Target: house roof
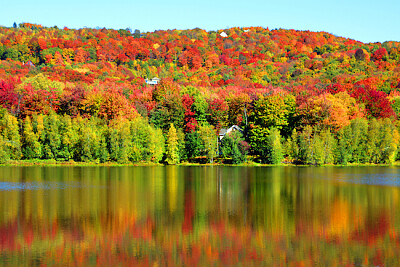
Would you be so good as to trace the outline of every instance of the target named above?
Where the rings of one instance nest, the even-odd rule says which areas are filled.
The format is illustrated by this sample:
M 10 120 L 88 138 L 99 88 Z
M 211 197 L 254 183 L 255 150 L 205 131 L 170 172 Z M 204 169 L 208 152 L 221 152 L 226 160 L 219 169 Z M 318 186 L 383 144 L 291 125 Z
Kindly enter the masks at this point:
M 219 134 L 221 140 L 227 133 L 228 133 L 232 131 L 238 131 L 243 132 L 243 131 L 239 126 L 235 125 L 234 125 L 227 129 L 225 128 L 220 129 Z

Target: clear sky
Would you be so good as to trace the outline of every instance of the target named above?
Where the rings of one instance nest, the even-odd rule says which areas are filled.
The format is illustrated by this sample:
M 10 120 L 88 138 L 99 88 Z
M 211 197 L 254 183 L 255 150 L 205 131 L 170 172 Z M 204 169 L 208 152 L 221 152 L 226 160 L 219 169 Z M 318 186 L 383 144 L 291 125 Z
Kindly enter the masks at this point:
M 301 0 L 233 0 L 229 1 L 223 0 L 176 0 L 164 1 L 156 0 L 150 1 L 106 0 L 2 0 L 0 7 L 0 25 L 11 27 L 15 23 L 27 22 L 41 24 L 45 26 L 53 26 L 74 28 L 91 27 L 122 29 L 129 28 L 133 30 L 138 29 L 143 32 L 161 29 L 191 29 L 197 27 L 208 30 L 224 29 L 230 27 L 262 26 L 270 29 L 279 28 L 302 30 L 321 31 L 366 42 L 400 41 L 400 0 L 331 0 L 327 1 Z

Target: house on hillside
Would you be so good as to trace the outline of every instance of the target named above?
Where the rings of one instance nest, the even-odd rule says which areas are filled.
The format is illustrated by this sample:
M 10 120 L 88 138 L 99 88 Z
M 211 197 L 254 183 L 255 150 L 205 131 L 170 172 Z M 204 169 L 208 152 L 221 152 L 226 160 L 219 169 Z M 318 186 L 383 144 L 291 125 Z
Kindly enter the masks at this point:
M 24 65 L 30 67 L 35 67 L 35 64 L 30 60 L 25 63 L 24 61 L 23 64 Z
M 243 131 L 239 126 L 235 125 L 234 125 L 227 129 L 223 128 L 222 128 L 219 133 L 219 141 L 221 141 L 224 137 L 227 134 L 231 132 L 238 131 L 242 133 L 243 133 Z
M 151 79 L 145 79 L 145 82 L 150 85 L 157 85 L 159 82 L 161 80 L 157 77 L 155 77 Z
M 224 38 L 228 37 L 228 35 L 224 32 L 223 32 L 219 35 Z

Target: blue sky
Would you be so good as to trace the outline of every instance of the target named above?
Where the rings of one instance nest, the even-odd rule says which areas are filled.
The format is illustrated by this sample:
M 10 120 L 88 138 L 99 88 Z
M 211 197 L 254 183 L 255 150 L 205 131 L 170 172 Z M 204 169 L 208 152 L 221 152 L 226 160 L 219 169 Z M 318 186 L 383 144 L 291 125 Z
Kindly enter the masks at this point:
M 11 27 L 13 23 L 29 22 L 41 24 L 45 26 L 53 26 L 74 28 L 91 27 L 122 29 L 128 28 L 141 30 L 142 32 L 163 29 L 189 29 L 197 27 L 208 30 L 222 29 L 229 27 L 262 26 L 270 29 L 279 28 L 302 30 L 321 31 L 366 42 L 400 41 L 400 0 L 361 1 L 343 0 L 318 1 L 310 0 L 282 0 L 266 1 L 256 0 L 240 1 L 236 0 L 226 1 L 197 0 L 185 1 L 179 0 L 161 1 L 95 0 L 52 0 L 5 0 L 0 9 L 0 25 Z

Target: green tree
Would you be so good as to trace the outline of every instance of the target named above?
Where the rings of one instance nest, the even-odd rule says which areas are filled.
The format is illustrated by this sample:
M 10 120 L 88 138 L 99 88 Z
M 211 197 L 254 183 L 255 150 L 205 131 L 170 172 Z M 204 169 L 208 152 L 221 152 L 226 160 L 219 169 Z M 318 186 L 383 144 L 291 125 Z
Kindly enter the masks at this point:
M 60 125 L 60 123 L 59 116 L 53 112 L 48 115 L 44 117 L 44 127 L 45 137 L 43 149 L 43 157 L 47 159 L 56 159 L 61 145 L 61 137 L 59 129 Z
M 368 132 L 368 134 L 366 146 L 366 151 L 367 161 L 370 163 L 379 163 L 380 154 L 379 147 L 379 140 L 381 135 L 380 131 L 380 127 L 379 123 L 376 119 L 372 119 L 369 123 Z
M 308 125 L 307 125 L 300 134 L 299 137 L 299 158 L 302 162 L 307 163 L 311 163 L 313 159 L 314 155 L 313 156 L 312 139 L 312 127 Z
M 379 163 L 393 164 L 396 158 L 399 142 L 400 137 L 398 132 L 396 128 L 393 124 L 389 119 L 385 119 L 380 121 L 380 135 L 379 150 L 380 152 Z
M 31 119 L 28 115 L 24 120 L 23 125 L 22 147 L 22 152 L 24 156 L 24 158 L 28 159 L 39 158 L 41 157 L 41 146 L 38 140 L 38 136 L 37 135 L 34 131 L 32 125 Z
M 352 132 L 351 127 L 345 127 L 341 129 L 340 129 L 337 134 L 337 144 L 335 152 L 336 163 L 344 165 L 347 165 L 349 161 L 350 162 L 351 162 L 352 154 L 352 149 L 351 142 Z
M 352 162 L 359 163 L 364 163 L 368 162 L 367 156 L 366 153 L 366 149 L 368 137 L 368 121 L 364 118 L 358 118 L 351 121 L 351 126 L 350 124 L 352 134 L 350 143 L 352 152 Z
M 218 139 L 214 128 L 212 125 L 211 125 L 204 124 L 199 126 L 199 135 L 205 149 L 206 154 L 208 159 L 210 163 L 213 163 L 214 159 L 214 158 L 217 154 Z
M 336 140 L 334 136 L 330 131 L 328 128 L 327 130 L 323 130 L 320 134 L 321 139 L 323 147 L 323 163 L 326 164 L 333 164 L 335 161 Z
M 7 153 L 11 159 L 19 159 L 22 157 L 21 146 L 21 138 L 19 132 L 19 124 L 17 118 L 8 113 L 8 111 L 0 108 L 0 134 L 3 138 L 3 143 L 4 141 Z
M 76 132 L 72 124 L 71 118 L 67 115 L 64 115 L 60 117 L 60 121 L 59 130 L 61 138 L 60 147 L 58 151 L 57 158 L 57 159 L 68 160 L 74 158 L 74 147 L 77 141 L 78 137 Z
M 186 156 L 185 154 L 186 159 L 193 158 L 201 155 L 201 151 L 205 150 L 204 149 L 204 146 L 201 139 L 198 131 L 192 131 L 194 132 L 186 133 L 185 138 L 185 148 Z
M 180 160 L 179 155 L 179 148 L 178 137 L 176 129 L 172 123 L 171 122 L 170 127 L 167 136 L 167 140 L 166 159 L 167 163 L 171 165 L 174 164 L 178 164 Z
M 76 161 L 81 161 L 89 162 L 94 161 L 98 159 L 98 154 L 99 146 L 101 139 L 101 133 L 98 128 L 98 123 L 96 118 L 84 119 L 80 117 L 74 118 L 73 124 L 75 125 L 77 134 L 79 138 L 78 138 L 74 149 L 75 151 L 74 156 Z
M 161 129 L 156 129 L 150 126 L 149 127 L 150 132 L 149 137 L 149 147 L 148 149 L 151 161 L 157 163 L 161 161 L 163 157 L 165 150 L 165 140 Z
M 245 142 L 243 138 L 243 134 L 239 131 L 234 131 L 225 135 L 223 139 L 221 141 L 221 151 L 223 156 L 226 157 L 232 157 L 233 162 L 234 164 L 238 164 L 244 162 L 246 159 L 247 153 L 246 144 L 242 144 Z
M 278 164 L 282 163 L 284 151 L 281 141 L 281 137 L 280 132 L 277 128 L 273 127 L 273 129 L 272 127 L 268 136 L 267 150 L 267 154 L 266 161 L 271 164 Z
M 313 151 L 311 159 L 308 163 L 310 163 L 316 165 L 320 165 L 324 164 L 325 156 L 324 146 L 324 142 L 321 137 L 320 135 L 316 134 L 315 133 L 312 139 L 312 151 Z
M 9 159 L 9 155 L 7 150 L 6 143 L 4 141 L 2 136 L 0 134 L 0 164 L 6 163 Z
M 298 135 L 298 134 L 296 130 L 294 128 L 290 137 L 289 136 L 285 143 L 285 148 L 286 156 L 287 154 L 289 160 L 292 161 L 296 162 L 300 160 L 299 157 Z

